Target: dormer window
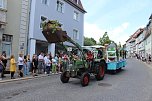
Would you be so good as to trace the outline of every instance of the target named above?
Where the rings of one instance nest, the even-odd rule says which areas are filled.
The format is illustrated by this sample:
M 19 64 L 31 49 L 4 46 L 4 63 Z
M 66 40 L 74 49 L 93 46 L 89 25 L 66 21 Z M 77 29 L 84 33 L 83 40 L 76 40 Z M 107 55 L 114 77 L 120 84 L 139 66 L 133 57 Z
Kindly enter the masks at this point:
M 77 5 L 79 2 L 79 0 L 74 0 Z

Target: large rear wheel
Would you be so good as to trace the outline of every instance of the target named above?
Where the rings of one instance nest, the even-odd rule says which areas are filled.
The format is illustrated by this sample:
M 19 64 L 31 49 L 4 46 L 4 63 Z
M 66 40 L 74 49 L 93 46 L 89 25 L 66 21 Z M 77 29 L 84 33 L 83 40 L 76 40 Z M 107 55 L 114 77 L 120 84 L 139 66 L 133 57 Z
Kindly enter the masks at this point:
M 68 71 L 64 71 L 61 75 L 60 78 L 63 84 L 64 83 L 68 83 L 70 78 L 70 76 L 68 75 L 70 75 Z
M 97 81 L 104 79 L 105 71 L 105 64 L 101 62 L 101 63 L 96 64 L 95 66 L 96 70 L 96 73 L 95 77 Z

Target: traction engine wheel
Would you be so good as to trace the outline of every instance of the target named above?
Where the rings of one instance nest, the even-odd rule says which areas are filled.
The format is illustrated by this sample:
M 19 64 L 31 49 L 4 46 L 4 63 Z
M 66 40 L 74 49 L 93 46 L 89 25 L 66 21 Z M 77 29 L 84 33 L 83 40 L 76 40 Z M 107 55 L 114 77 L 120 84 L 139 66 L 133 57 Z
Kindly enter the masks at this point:
M 90 76 L 89 73 L 86 72 L 82 74 L 81 79 L 81 85 L 84 87 L 88 85 L 90 80 Z
M 64 71 L 61 75 L 60 78 L 63 84 L 64 83 L 68 83 L 69 79 L 70 79 L 70 76 L 68 75 L 70 75 L 68 71 Z
M 102 80 L 103 80 L 105 73 L 105 67 L 104 63 L 99 63 L 101 64 L 97 64 L 95 65 L 97 69 L 96 73 L 97 72 L 95 76 L 95 77 L 97 81 Z

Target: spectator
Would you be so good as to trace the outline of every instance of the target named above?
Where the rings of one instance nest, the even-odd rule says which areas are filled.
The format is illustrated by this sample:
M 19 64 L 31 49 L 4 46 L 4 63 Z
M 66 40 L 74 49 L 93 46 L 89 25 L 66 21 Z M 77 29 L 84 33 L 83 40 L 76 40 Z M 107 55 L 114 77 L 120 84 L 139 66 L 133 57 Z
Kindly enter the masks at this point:
M 31 68 L 31 64 L 30 55 L 27 55 L 27 64 L 28 70 L 28 74 L 32 71 Z
M 57 62 L 53 57 L 52 62 L 52 74 L 57 74 L 56 70 Z
M 23 56 L 22 58 L 23 54 L 21 53 L 20 52 L 18 59 L 18 75 L 19 77 L 23 77 L 23 72 L 22 72 L 24 61 Z
M 0 73 L 1 75 L 0 80 L 2 80 L 2 73 L 4 66 L 2 60 L 2 56 L 0 56 Z
M 23 63 L 24 67 L 23 69 L 24 71 L 24 75 L 29 75 L 29 70 L 27 66 L 27 56 L 24 56 L 24 65 Z
M 50 74 L 50 70 L 51 62 L 49 58 L 49 55 L 45 56 L 47 57 L 45 60 L 46 69 L 46 73 L 49 75 Z
M 50 70 L 52 71 L 52 55 L 50 51 L 49 58 L 51 62 Z
M 33 76 L 37 76 L 36 72 L 38 64 L 38 60 L 36 55 L 34 54 L 32 58 L 32 74 Z
M 62 69 L 62 59 L 63 58 L 59 57 L 58 62 L 58 72 L 61 73 Z
M 46 66 L 47 64 L 46 63 L 48 59 L 48 56 L 50 55 L 46 54 L 46 56 L 44 58 L 44 71 L 46 75 Z
M 11 55 L 10 60 L 10 67 L 11 79 L 15 79 L 14 76 L 14 74 L 16 70 L 16 62 L 14 56 L 15 55 Z
M 6 77 L 4 75 L 4 73 L 6 69 L 7 63 L 6 52 L 4 50 L 2 53 L 2 61 L 4 66 L 3 67 L 2 73 L 2 77 Z
M 44 69 L 44 53 L 43 55 L 42 51 L 38 57 L 38 74 L 42 74 L 42 69 Z
M 149 53 L 148 60 L 150 64 L 151 61 L 151 55 Z

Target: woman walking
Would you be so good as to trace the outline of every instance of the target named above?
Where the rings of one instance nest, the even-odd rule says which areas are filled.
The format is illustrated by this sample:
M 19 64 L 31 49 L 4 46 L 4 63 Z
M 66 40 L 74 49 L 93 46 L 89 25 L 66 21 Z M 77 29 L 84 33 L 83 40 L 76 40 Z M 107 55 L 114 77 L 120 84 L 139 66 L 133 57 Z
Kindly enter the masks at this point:
M 16 70 L 16 62 L 14 56 L 15 55 L 11 55 L 10 60 L 10 67 L 11 79 L 15 79 L 14 76 L 14 74 Z

